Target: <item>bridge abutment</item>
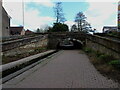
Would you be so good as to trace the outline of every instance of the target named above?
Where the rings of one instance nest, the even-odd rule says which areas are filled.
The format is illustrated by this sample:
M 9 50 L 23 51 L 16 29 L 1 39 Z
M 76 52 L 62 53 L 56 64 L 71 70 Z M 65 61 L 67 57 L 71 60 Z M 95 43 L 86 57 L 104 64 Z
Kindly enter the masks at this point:
M 48 49 L 58 49 L 59 46 L 58 46 L 60 42 L 62 42 L 64 40 L 68 38 L 69 38 L 74 40 L 75 38 L 76 42 L 80 43 L 79 45 L 81 45 L 81 46 L 85 44 L 85 41 L 86 41 L 86 35 L 82 33 L 64 32 L 63 33 L 51 33 L 48 35 Z M 75 43 L 75 40 L 74 43 Z M 81 45 L 81 44 L 83 44 Z M 80 41 L 80 42 L 79 41 Z M 76 47 L 77 47 L 77 46 Z

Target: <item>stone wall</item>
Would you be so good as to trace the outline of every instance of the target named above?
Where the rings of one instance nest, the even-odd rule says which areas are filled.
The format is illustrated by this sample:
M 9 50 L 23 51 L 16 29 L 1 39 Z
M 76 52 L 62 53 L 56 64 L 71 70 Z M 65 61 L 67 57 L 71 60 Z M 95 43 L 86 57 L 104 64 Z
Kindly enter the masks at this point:
M 10 27 L 10 17 L 7 13 L 3 7 L 2 8 L 2 37 L 6 37 L 10 36 L 10 29 L 9 31 Z
M 84 43 L 85 42 L 86 34 L 82 33 L 66 32 L 60 32 L 58 33 L 50 33 L 48 36 L 48 49 L 57 49 L 57 47 L 58 43 L 67 38 L 70 38 L 82 41 Z
M 101 51 L 99 52 L 103 53 L 114 56 L 116 58 L 120 59 L 120 41 L 118 41 L 112 40 L 107 38 L 94 35 L 87 35 L 86 44 L 87 47 L 90 48 L 91 48 L 96 51 Z

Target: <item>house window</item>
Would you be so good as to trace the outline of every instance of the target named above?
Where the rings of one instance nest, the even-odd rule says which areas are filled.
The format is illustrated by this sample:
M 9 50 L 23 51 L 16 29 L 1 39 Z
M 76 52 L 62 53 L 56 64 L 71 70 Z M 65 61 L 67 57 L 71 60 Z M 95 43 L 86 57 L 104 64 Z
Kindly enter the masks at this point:
M 8 29 L 8 27 L 5 28 Z

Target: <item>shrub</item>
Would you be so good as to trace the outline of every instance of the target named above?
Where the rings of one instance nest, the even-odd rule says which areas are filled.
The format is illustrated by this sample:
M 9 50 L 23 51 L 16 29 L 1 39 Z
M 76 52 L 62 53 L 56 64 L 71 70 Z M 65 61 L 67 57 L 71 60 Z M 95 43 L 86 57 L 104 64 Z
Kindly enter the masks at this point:
M 93 51 L 89 48 L 86 48 L 83 50 L 87 53 L 91 53 Z
M 39 52 L 43 50 L 47 50 L 46 49 L 45 47 L 40 47 L 42 48 L 37 48 L 33 51 L 38 52 Z
M 97 57 L 101 60 L 105 63 L 106 63 L 112 60 L 113 58 L 114 60 L 113 56 L 104 54 L 102 54 Z
M 113 60 L 108 63 L 116 68 L 120 69 L 120 60 Z
M 98 51 L 96 51 L 95 54 L 98 58 L 99 57 L 102 55 L 104 55 Z
M 60 23 L 54 23 L 52 30 L 51 28 L 52 32 L 64 32 L 69 31 L 68 25 Z

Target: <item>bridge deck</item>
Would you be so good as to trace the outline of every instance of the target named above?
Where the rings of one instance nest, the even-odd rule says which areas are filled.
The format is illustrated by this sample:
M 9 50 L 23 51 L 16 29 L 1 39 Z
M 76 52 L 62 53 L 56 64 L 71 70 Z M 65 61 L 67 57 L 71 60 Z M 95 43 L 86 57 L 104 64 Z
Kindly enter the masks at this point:
M 116 88 L 118 87 L 118 83 L 113 82 L 115 81 L 109 80 L 105 77 L 100 74 L 89 61 L 89 60 L 85 54 L 80 51 L 76 50 L 67 50 L 65 51 L 61 51 L 57 54 L 50 58 L 49 58 L 33 68 L 22 74 L 7 82 L 2 86 L 5 88 L 108 88 L 113 87 L 111 88 Z

